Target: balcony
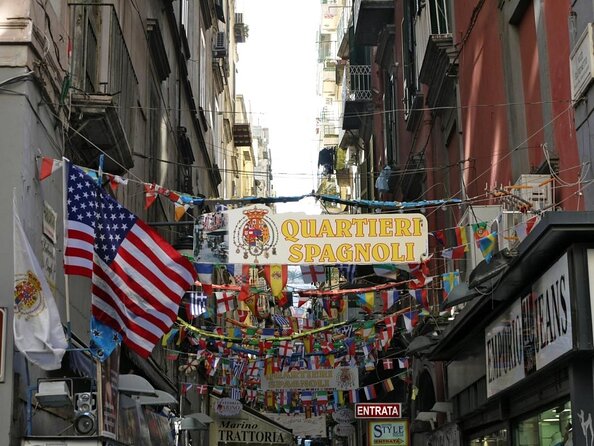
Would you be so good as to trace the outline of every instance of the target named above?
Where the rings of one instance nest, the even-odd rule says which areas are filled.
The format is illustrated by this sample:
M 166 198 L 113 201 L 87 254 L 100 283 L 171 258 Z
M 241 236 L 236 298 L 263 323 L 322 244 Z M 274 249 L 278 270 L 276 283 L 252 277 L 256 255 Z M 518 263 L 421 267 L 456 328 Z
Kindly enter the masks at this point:
M 454 78 L 457 73 L 456 52 L 451 34 L 443 35 L 430 35 L 427 45 L 419 74 L 419 81 L 429 86 L 426 96 L 427 105 L 431 107 L 437 107 L 446 104 L 447 96 L 452 92 Z
M 364 46 L 376 46 L 380 32 L 389 24 L 394 24 L 394 0 L 354 0 L 353 20 L 355 39 L 356 44 Z
M 362 122 L 361 118 L 363 114 L 370 112 L 372 96 L 371 87 L 371 65 L 350 65 L 345 67 L 346 72 L 344 78 L 342 95 L 343 99 L 343 129 L 348 130 L 359 129 Z
M 349 30 L 351 25 L 351 21 L 352 11 L 350 7 L 350 0 L 348 0 L 342 9 L 340 20 L 337 26 L 336 34 L 337 48 L 337 56 L 341 58 L 347 58 L 349 50 Z
M 97 94 L 82 94 L 78 93 L 71 96 L 71 108 L 76 111 L 71 122 L 72 130 L 68 138 L 69 155 L 72 159 L 85 166 L 96 166 L 101 152 L 109 155 L 105 160 L 104 170 L 112 173 L 121 174 L 133 166 L 133 162 L 131 150 L 125 134 L 123 125 L 120 120 L 114 96 Z
M 238 43 L 245 43 L 249 35 L 249 27 L 243 21 L 243 13 L 235 13 L 235 22 L 234 29 L 235 41 Z
M 77 93 L 72 98 L 73 116 L 71 124 L 74 130 L 69 136 L 68 142 L 69 150 L 85 160 L 87 165 L 94 164 L 99 154 L 98 147 L 107 154 L 113 166 L 105 166 L 114 173 L 120 173 L 133 166 L 131 151 L 134 141 L 134 111 L 137 105 L 138 91 L 138 81 L 114 5 L 83 4 L 71 4 L 70 9 L 72 20 L 72 86 Z M 161 76 L 166 76 L 167 67 L 163 64 Z M 148 33 L 153 35 L 154 28 Z

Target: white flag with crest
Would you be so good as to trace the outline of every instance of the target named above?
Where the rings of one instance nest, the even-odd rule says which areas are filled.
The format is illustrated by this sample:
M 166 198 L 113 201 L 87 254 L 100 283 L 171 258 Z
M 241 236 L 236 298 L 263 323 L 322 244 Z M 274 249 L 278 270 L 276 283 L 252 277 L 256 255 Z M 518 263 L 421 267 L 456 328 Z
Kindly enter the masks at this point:
M 29 243 L 16 212 L 16 205 L 14 212 L 14 338 L 15 346 L 33 363 L 45 370 L 55 370 L 61 368 L 61 361 L 67 347 L 67 343 L 53 295 L 37 259 Z

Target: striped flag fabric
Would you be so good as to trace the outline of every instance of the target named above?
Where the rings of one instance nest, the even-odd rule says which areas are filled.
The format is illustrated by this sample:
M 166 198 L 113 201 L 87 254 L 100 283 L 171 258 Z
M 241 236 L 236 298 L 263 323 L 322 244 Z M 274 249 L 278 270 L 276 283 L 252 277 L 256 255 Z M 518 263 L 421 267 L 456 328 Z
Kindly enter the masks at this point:
M 316 392 L 316 400 L 318 404 L 320 404 L 324 405 L 328 403 L 328 392 L 324 390 L 321 390 Z
M 417 325 L 418 321 L 418 312 L 416 311 L 412 311 L 402 314 L 406 329 L 407 333 L 411 333 L 414 327 Z
M 350 390 L 349 391 L 349 400 L 351 404 L 359 403 L 360 401 L 359 389 L 352 389 Z
M 421 306 L 428 311 L 430 310 L 430 304 L 428 298 L 428 290 L 425 288 L 421 288 L 423 289 L 419 289 L 409 290 L 409 294 L 414 298 L 419 305 L 423 305 Z
M 234 400 L 240 400 L 241 396 L 241 392 L 239 388 L 235 387 L 232 387 L 230 391 L 230 398 Z
M 200 263 L 194 263 L 194 266 L 197 272 L 198 280 L 203 284 L 212 284 L 212 278 L 214 267 L 212 264 Z
M 464 258 L 466 254 L 465 246 L 461 245 L 462 246 L 458 246 L 451 248 L 444 249 L 441 253 L 441 254 L 443 258 L 455 260 Z
M 377 396 L 376 389 L 375 391 L 375 387 L 372 383 L 371 385 L 369 385 L 364 388 L 364 392 L 368 401 L 376 398 Z
M 407 357 L 402 357 L 404 358 L 398 358 L 399 368 L 401 369 L 405 369 L 409 368 L 409 361 Z
M 340 273 L 343 276 L 347 282 L 352 283 L 354 280 L 356 276 L 356 265 L 352 264 L 342 264 L 338 266 Z
M 271 294 L 278 299 L 282 298 L 282 292 L 286 285 L 288 278 L 288 265 L 274 264 L 269 265 L 263 265 L 264 276 L 265 280 L 268 285 L 270 289 Z
M 65 255 L 65 273 L 92 277 L 92 315 L 99 321 L 112 328 L 121 335 L 125 344 L 143 358 L 148 358 L 154 346 L 176 321 L 182 296 L 194 283 L 196 273 L 191 263 L 179 253 L 149 226 L 95 185 L 93 181 L 79 169 L 69 163 L 68 168 L 67 201 L 67 237 Z
M 380 291 L 380 296 L 382 300 L 384 313 L 388 312 L 391 307 L 398 301 L 399 297 L 399 291 L 396 289 L 391 289 L 385 290 Z
M 373 266 L 374 272 L 375 275 L 391 279 L 397 279 L 399 273 L 399 269 L 393 264 L 379 264 Z
M 342 326 L 335 329 L 335 332 L 338 333 L 342 334 L 345 338 L 349 338 L 353 336 L 354 330 L 354 328 L 352 324 L 348 324 Z
M 304 405 L 308 405 L 312 403 L 312 397 L 313 399 L 312 391 L 302 391 L 301 394 L 301 401 L 303 404 Z
M 394 390 L 394 386 L 391 378 L 385 379 L 387 380 L 382 381 L 382 386 L 384 390 L 386 393 L 390 392 Z
M 189 300 L 186 304 L 186 314 L 188 319 L 192 319 L 202 314 L 206 310 L 205 305 L 206 300 L 206 296 L 202 295 L 192 292 L 189 296 Z
M 517 235 L 520 240 L 521 241 L 526 238 L 529 233 L 530 233 L 537 222 L 539 217 L 538 216 L 534 216 L 525 221 L 526 222 L 521 222 L 517 225 L 514 228 Z

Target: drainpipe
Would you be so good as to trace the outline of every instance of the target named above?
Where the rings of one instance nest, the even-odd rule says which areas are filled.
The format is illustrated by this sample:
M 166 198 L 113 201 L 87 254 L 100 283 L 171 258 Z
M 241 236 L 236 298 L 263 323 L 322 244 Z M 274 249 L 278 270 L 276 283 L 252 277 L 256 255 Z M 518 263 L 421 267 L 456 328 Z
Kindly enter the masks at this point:
M 459 84 L 459 79 L 457 76 L 455 82 L 456 101 L 457 115 L 456 119 L 457 123 L 456 125 L 459 138 L 458 137 L 459 155 L 460 181 L 461 198 L 463 206 L 466 206 L 467 194 L 465 186 L 464 175 L 464 169 L 466 161 L 465 159 L 464 148 L 462 125 L 462 116 L 460 104 L 461 104 Z

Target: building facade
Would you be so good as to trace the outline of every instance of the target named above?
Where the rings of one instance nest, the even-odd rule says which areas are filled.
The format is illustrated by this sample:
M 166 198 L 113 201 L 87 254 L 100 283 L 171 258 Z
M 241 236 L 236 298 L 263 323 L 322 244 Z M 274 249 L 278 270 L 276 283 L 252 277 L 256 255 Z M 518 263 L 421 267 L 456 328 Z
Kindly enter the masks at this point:
M 405 416 L 411 419 L 411 444 L 509 445 L 546 444 L 573 435 L 573 445 L 593 442 L 588 422 L 591 405 L 590 297 L 587 283 L 579 285 L 577 277 L 587 277 L 587 238 L 569 236 L 580 228 L 588 228 L 589 213 L 573 212 L 591 209 L 590 182 L 591 143 L 588 129 L 591 86 L 592 5 L 588 2 L 407 0 L 403 1 L 354 0 L 351 4 L 341 4 L 342 14 L 336 29 L 336 64 L 346 69 L 336 79 L 346 93 L 341 111 L 343 131 L 337 145 L 357 152 L 359 198 L 413 202 L 457 197 L 459 205 L 411 210 L 426 212 L 431 233 L 428 256 L 433 283 L 427 289 L 431 306 L 408 339 L 402 338 L 411 364 L 411 378 L 405 398 Z M 521 373 L 510 364 L 496 362 L 510 352 L 511 344 L 492 333 L 509 333 L 508 322 L 516 312 L 527 325 L 532 313 L 522 310 L 522 297 L 540 292 L 561 271 L 569 278 L 568 303 L 570 339 L 560 350 L 551 339 L 553 353 L 547 360 L 535 359 L 529 372 Z M 444 302 L 445 273 L 460 275 L 449 302 Z M 495 260 L 483 250 L 478 240 L 490 233 Z M 564 243 L 548 245 L 552 233 L 564 233 Z M 452 241 L 438 237 L 454 231 L 465 236 Z M 522 360 L 526 361 L 531 348 L 523 346 Z M 578 308 L 585 308 L 588 321 L 584 321 Z
M 74 394 L 91 393 L 95 399 L 101 399 L 94 363 L 89 356 L 90 281 L 63 275 L 64 191 L 60 172 L 39 182 L 40 158 L 69 159 L 76 165 L 128 178 L 128 185 L 113 192 L 118 201 L 150 224 L 154 223 L 167 240 L 175 244 L 182 236 L 191 234 L 190 226 L 172 226 L 175 216 L 174 204 L 160 196 L 150 208 L 145 210 L 145 189 L 148 184 L 191 196 L 206 197 L 230 196 L 230 184 L 222 180 L 225 172 L 231 168 L 234 145 L 236 44 L 245 41 L 248 29 L 232 0 L 212 0 L 72 2 L 57 0 L 12 2 L 0 1 L 0 21 L 3 31 L 0 40 L 0 75 L 2 86 L 0 100 L 5 136 L 1 143 L 6 162 L 1 172 L 7 204 L 15 190 L 16 208 L 26 234 L 50 282 L 62 322 L 69 325 L 73 350 L 67 351 L 59 371 L 45 372 L 28 363 L 14 347 L 12 329 L 6 329 L 2 347 L 3 365 L 0 393 L 3 399 L 0 444 L 19 445 L 24 437 L 31 438 L 27 444 L 45 444 L 57 436 L 75 441 L 82 435 L 74 426 L 79 403 Z M 171 395 L 179 401 L 176 416 L 207 411 L 207 400 L 196 393 L 181 394 L 183 377 L 174 359 L 159 345 L 147 361 L 124 348 L 114 372 L 146 379 L 156 389 Z M 11 215 L 8 211 L 2 219 L 4 255 L 1 285 L 4 290 L 5 323 L 12 321 L 12 260 Z M 35 401 L 34 395 L 40 393 L 39 382 L 57 378 L 71 382 L 69 406 L 53 408 Z M 137 412 L 145 415 L 136 432 L 130 431 L 126 441 L 143 442 L 140 433 L 156 415 L 147 406 Z M 206 442 L 206 434 L 194 429 L 184 437 Z M 117 438 L 100 441 L 117 444 Z M 93 429 L 89 438 L 96 438 L 97 430 Z M 67 308 L 66 292 L 71 300 Z

